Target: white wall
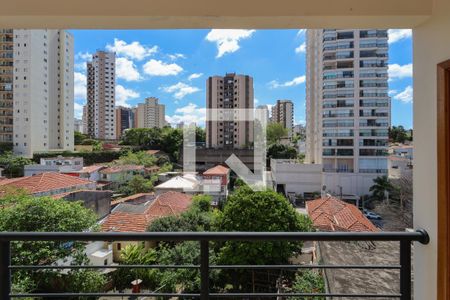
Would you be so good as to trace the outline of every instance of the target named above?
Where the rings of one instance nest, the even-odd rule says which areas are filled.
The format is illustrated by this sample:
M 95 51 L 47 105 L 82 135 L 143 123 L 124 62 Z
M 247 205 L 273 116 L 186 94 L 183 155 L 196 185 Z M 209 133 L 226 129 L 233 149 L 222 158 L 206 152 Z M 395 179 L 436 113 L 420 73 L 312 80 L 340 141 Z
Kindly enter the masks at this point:
M 322 172 L 322 165 L 318 164 L 310 164 L 294 163 L 293 161 L 280 159 L 271 159 L 272 178 L 275 184 L 284 184 L 286 193 L 294 193 L 303 195 L 303 193 L 321 192 L 322 180 L 321 176 Z
M 386 174 L 379 174 L 349 173 L 323 173 L 322 178 L 322 182 L 326 187 L 326 191 L 336 194 L 340 194 L 340 185 L 343 189 L 341 193 L 361 196 L 368 194 L 370 187 L 374 184 L 372 180 L 378 177 Z
M 414 299 L 436 299 L 437 263 L 437 158 L 436 115 L 437 83 L 436 79 L 437 69 L 437 64 L 450 58 L 450 0 L 434 0 L 434 6 L 433 17 L 428 21 L 414 29 L 413 33 L 414 45 L 414 137 L 415 141 L 414 158 L 414 226 L 426 229 L 430 235 L 430 245 L 415 244 L 414 252 L 414 270 L 421 270 L 414 273 L 414 281 L 422 284 L 415 284 Z

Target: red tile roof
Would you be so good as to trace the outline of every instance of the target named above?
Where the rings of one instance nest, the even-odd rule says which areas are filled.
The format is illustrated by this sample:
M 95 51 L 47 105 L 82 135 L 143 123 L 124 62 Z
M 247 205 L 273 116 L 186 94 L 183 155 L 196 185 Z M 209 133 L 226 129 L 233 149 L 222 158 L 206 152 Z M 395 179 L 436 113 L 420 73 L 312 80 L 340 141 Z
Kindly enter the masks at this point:
M 90 173 L 88 174 L 95 172 L 104 168 L 106 168 L 106 166 L 102 165 L 90 165 L 92 166 L 87 166 L 82 168 L 82 170 L 78 171 L 75 172 L 77 173 Z
M 321 231 L 339 231 L 362 232 L 375 232 L 379 231 L 363 214 L 357 207 L 331 196 L 309 201 L 306 202 L 306 207 L 308 214 L 312 220 L 314 226 Z
M 68 175 L 58 173 L 54 172 L 43 172 L 45 173 L 38 174 L 31 176 L 24 177 L 4 180 L 0 181 L 0 191 L 7 187 L 11 187 L 23 189 L 32 194 L 40 193 L 66 188 L 76 187 L 85 188 L 89 184 L 94 183 L 94 182 L 76 177 Z
M 111 214 L 101 223 L 102 231 L 129 232 L 144 232 L 152 221 L 158 218 L 173 215 L 177 215 L 187 210 L 192 201 L 192 196 L 177 192 L 170 191 L 160 195 L 147 207 L 145 205 L 141 205 L 142 209 L 141 211 L 132 213 L 113 210 Z
M 114 206 L 121 203 L 131 202 L 142 197 L 152 196 L 155 194 L 153 193 L 139 193 L 127 197 L 116 199 L 111 202 L 111 205 Z
M 230 169 L 226 167 L 221 165 L 218 165 L 214 167 L 207 170 L 202 174 L 204 175 L 227 175 L 230 171 Z

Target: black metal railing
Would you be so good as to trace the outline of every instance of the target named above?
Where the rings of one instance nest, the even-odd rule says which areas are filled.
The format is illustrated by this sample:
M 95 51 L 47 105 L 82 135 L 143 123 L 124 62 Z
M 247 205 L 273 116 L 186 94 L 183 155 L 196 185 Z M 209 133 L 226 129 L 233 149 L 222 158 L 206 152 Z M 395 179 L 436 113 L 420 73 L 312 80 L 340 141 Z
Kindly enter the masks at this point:
M 98 297 L 102 296 L 115 297 L 147 296 L 152 297 L 185 297 L 205 299 L 216 298 L 262 298 L 279 297 L 283 298 L 294 297 L 338 297 L 361 298 L 398 298 L 404 300 L 411 299 L 411 242 L 418 242 L 428 245 L 429 237 L 425 230 L 420 229 L 414 232 L 381 232 L 373 233 L 351 232 L 193 232 L 116 233 L 112 232 L 103 233 L 97 232 L 92 233 L 58 232 L 6 232 L 0 233 L 0 299 L 5 300 L 16 298 L 45 298 Z M 292 270 L 303 269 L 393 269 L 400 270 L 400 294 L 367 294 L 307 293 L 211 293 L 209 283 L 209 274 L 211 269 L 230 269 L 234 270 L 243 269 L 253 270 L 264 269 Z M 209 245 L 210 241 L 398 241 L 400 245 L 399 265 L 209 265 Z M 96 265 L 57 266 L 53 265 L 11 265 L 11 243 L 18 241 L 162 241 L 198 241 L 200 245 L 200 265 L 116 265 L 112 266 Z M 11 293 L 11 272 L 15 270 L 64 269 L 109 269 L 129 268 L 180 269 L 195 269 L 200 270 L 201 285 L 199 293 L 161 293 L 155 292 L 134 294 L 128 293 Z

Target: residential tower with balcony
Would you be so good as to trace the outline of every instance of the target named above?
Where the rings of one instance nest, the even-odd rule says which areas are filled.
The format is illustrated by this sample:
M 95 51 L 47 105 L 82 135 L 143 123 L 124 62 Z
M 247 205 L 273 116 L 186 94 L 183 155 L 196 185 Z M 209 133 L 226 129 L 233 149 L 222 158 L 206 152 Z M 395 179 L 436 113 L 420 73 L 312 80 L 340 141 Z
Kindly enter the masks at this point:
M 387 30 L 323 29 L 325 30 L 308 30 L 307 37 L 307 150 L 306 161 L 310 163 L 319 163 L 323 165 L 323 184 L 327 190 L 334 191 L 343 189 L 345 193 L 360 194 L 367 193 L 375 177 L 387 174 L 388 131 L 390 126 L 390 98 L 388 94 L 388 39 Z

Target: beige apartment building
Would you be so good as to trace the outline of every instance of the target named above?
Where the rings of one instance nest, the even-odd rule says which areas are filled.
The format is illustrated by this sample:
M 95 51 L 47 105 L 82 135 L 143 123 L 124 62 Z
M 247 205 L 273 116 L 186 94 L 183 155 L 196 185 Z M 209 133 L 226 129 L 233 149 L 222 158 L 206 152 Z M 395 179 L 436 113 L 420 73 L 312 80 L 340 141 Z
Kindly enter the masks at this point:
M 294 125 L 294 105 L 292 101 L 290 100 L 277 100 L 276 104 L 272 107 L 272 111 L 271 122 L 278 123 L 280 123 L 285 128 L 288 130 L 288 136 L 292 136 L 293 129 Z
M 134 124 L 136 128 L 161 128 L 166 126 L 165 113 L 165 105 L 159 103 L 159 99 L 155 97 L 146 98 L 144 103 L 139 103 L 134 110 L 134 114 L 135 118 Z
M 13 144 L 13 69 L 13 29 L 0 29 L 0 144 L 4 143 Z
M 373 183 L 373 179 L 381 175 L 387 175 L 388 130 L 390 125 L 390 98 L 388 94 L 388 39 L 387 30 L 323 29 L 325 30 L 307 30 L 307 101 L 306 105 L 307 133 L 306 161 L 310 163 L 319 163 L 323 165 L 323 184 L 332 192 L 338 191 L 342 188 L 344 193 L 365 194 Z
M 36 152 L 55 150 L 63 150 L 72 151 L 74 147 L 74 54 L 74 44 L 72 35 L 63 30 L 13 30 L 14 48 L 13 60 L 14 70 L 13 90 L 14 106 L 14 119 L 13 134 L 14 152 L 19 155 L 31 156 Z
M 87 63 L 87 115 L 86 119 L 87 127 L 87 133 L 90 137 L 105 140 L 116 140 L 115 107 L 115 52 L 98 51 L 92 55 L 92 61 Z
M 250 110 L 253 111 L 254 105 L 253 77 L 246 75 L 238 75 L 234 73 L 228 73 L 224 76 L 213 76 L 208 78 L 206 82 L 206 105 L 207 109 L 206 116 L 206 144 L 207 148 L 241 149 L 250 147 L 253 143 L 253 122 L 251 116 Z M 219 115 L 215 114 L 213 110 L 220 110 L 223 109 L 248 109 L 249 111 L 241 114 L 237 111 L 233 112 L 234 115 L 239 114 L 242 116 L 235 120 L 225 117 L 222 122 Z M 249 121 L 244 120 L 243 115 L 245 115 Z

